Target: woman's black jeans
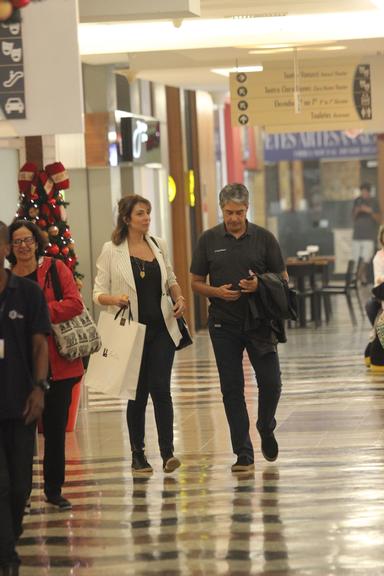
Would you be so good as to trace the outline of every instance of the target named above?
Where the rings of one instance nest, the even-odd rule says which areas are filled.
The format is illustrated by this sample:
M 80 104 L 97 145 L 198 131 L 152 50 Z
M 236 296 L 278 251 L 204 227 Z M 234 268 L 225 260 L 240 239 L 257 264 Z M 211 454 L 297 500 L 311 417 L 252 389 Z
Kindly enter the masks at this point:
M 81 377 L 62 380 L 51 381 L 50 388 L 45 397 L 45 406 L 42 419 L 44 431 L 44 491 L 47 497 L 57 496 L 61 495 L 61 491 L 65 478 L 65 447 L 66 429 L 70 405 L 72 398 L 72 389 L 75 383 L 79 381 Z
M 135 401 L 129 400 L 127 408 L 127 421 L 132 451 L 140 451 L 144 449 L 145 425 L 145 415 L 148 398 L 150 393 L 153 402 L 157 429 L 160 452 L 163 459 L 173 455 L 174 448 L 173 443 L 173 408 L 170 388 L 171 374 L 176 347 L 167 330 L 163 329 L 155 334 L 151 334 L 145 341 Z

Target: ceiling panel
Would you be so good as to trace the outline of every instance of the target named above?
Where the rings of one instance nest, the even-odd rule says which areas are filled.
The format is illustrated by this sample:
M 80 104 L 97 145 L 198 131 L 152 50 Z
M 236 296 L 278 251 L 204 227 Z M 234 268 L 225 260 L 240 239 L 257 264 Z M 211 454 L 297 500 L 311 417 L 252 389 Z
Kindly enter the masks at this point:
M 252 37 L 249 41 L 244 35 L 225 38 L 226 44 L 203 48 L 201 43 L 193 49 L 187 49 L 181 45 L 178 49 L 149 48 L 147 41 L 144 48 L 125 46 L 114 54 L 97 54 L 82 56 L 83 61 L 90 64 L 105 64 L 115 63 L 119 69 L 125 69 L 129 79 L 140 78 L 171 85 L 194 89 L 200 88 L 205 90 L 226 91 L 228 87 L 228 79 L 212 73 L 211 68 L 230 67 L 270 63 L 281 61 L 293 62 L 293 52 L 283 53 L 276 50 L 266 54 L 248 54 L 251 48 L 263 47 L 262 45 L 288 42 L 296 47 L 298 58 L 328 58 L 337 57 L 379 55 L 384 56 L 384 42 L 381 23 L 383 19 L 381 12 L 371 13 L 377 9 L 371 0 L 275 0 L 268 2 L 264 0 L 201 0 L 201 18 L 225 18 L 237 15 L 262 17 L 287 14 L 287 18 L 272 20 L 257 20 L 252 27 Z M 353 12 L 351 16 L 358 24 L 359 35 L 351 36 L 351 27 L 344 25 L 347 12 Z M 323 51 L 328 41 L 328 47 L 334 45 L 345 46 L 345 50 L 331 52 Z M 175 27 L 185 43 L 185 27 L 174 22 Z M 365 11 L 369 19 L 370 25 L 362 25 L 363 15 L 354 11 Z M 290 20 L 300 20 L 300 27 L 290 29 Z M 312 31 L 306 26 L 315 19 L 316 25 Z M 277 29 L 268 33 L 267 21 Z M 326 17 L 327 12 L 341 12 L 342 14 Z M 330 33 L 330 24 L 335 28 L 336 34 Z M 201 19 L 184 20 L 192 24 Z M 362 40 L 361 38 L 370 34 L 371 38 Z M 376 23 L 377 33 L 372 26 L 372 22 Z M 237 26 L 229 26 L 232 33 Z M 208 38 L 212 39 L 213 35 L 210 30 Z M 132 39 L 132 34 L 127 34 L 128 39 Z M 152 34 L 150 39 L 157 37 Z
M 262 0 L 201 0 L 201 16 L 207 18 L 215 18 L 237 16 L 258 16 L 262 17 L 269 16 L 316 13 L 322 13 L 344 11 L 365 10 L 374 9 L 374 3 L 370 0 L 276 0 L 269 2 Z

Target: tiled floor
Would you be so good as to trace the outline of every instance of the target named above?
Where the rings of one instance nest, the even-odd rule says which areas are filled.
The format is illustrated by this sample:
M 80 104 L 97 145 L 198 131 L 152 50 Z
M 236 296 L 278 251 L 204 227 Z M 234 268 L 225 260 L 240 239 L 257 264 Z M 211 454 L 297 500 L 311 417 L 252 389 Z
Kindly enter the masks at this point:
M 341 302 L 336 319 L 328 327 L 289 330 L 289 343 L 280 347 L 284 389 L 278 412 L 280 456 L 276 464 L 269 465 L 258 451 L 259 441 L 254 425 L 252 431 L 256 454 L 255 473 L 234 476 L 229 469 L 233 461 L 226 422 L 220 395 L 215 365 L 207 335 L 199 335 L 194 346 L 177 354 L 173 378 L 177 454 L 184 464 L 179 471 L 165 477 L 157 449 L 152 408 L 148 415 L 147 456 L 156 469 L 150 478 L 132 478 L 124 406 L 119 402 L 90 398 L 89 409 L 81 412 L 76 432 L 68 435 L 67 495 L 74 504 L 73 511 L 60 513 L 46 507 L 41 494 L 41 462 L 37 458 L 31 516 L 26 518 L 25 529 L 19 549 L 23 559 L 22 575 L 184 575 L 218 575 L 319 576 L 384 575 L 384 376 L 371 375 L 363 365 L 362 354 L 369 332 L 368 321 L 353 329 Z M 247 387 L 246 391 L 251 421 L 255 422 L 257 391 L 250 367 L 246 360 Z

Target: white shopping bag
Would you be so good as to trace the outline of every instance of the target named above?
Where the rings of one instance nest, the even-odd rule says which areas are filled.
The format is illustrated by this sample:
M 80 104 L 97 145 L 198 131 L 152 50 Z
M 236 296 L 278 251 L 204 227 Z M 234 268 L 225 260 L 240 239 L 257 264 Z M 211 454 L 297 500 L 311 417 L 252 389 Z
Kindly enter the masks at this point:
M 97 327 L 102 341 L 102 345 L 99 351 L 91 355 L 85 378 L 85 385 L 91 389 L 109 396 L 135 400 L 136 391 L 139 375 L 146 328 L 144 324 L 133 321 L 129 310 L 129 314 L 126 318 L 125 310 L 121 309 L 116 316 L 103 311 L 100 314 Z

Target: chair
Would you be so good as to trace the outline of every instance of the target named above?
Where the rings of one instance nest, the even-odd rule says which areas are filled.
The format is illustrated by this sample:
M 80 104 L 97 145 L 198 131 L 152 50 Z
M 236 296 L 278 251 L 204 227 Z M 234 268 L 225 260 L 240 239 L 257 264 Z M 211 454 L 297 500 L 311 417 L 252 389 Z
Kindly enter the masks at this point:
M 353 325 L 357 325 L 357 322 L 352 299 L 352 292 L 354 291 L 356 295 L 362 315 L 364 316 L 363 308 L 358 288 L 357 273 L 357 267 L 354 260 L 349 260 L 343 283 L 330 283 L 320 289 L 320 294 L 324 304 L 324 308 L 327 324 L 331 317 L 332 313 L 330 297 L 338 295 L 345 295 L 351 320 Z
M 359 257 L 353 276 L 351 283 L 350 288 L 355 291 L 356 296 L 362 316 L 364 317 L 364 311 L 362 301 L 360 295 L 359 288 L 359 284 L 361 276 L 361 270 L 363 266 L 364 268 L 364 259 L 361 257 Z
M 298 320 L 300 327 L 305 327 L 307 322 L 306 313 L 306 302 L 309 298 L 311 311 L 311 318 L 314 322 L 317 328 L 320 324 L 320 294 L 315 285 L 314 279 L 316 270 L 314 265 L 310 263 L 306 264 L 300 263 L 300 265 L 287 265 L 287 272 L 291 280 L 296 293 L 298 309 Z

